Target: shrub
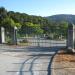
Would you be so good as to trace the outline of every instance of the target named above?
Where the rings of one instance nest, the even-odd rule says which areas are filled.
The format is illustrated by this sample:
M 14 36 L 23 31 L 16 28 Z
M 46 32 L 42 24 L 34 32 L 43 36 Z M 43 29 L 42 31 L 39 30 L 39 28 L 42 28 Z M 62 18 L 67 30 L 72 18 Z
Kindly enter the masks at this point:
M 26 39 L 22 39 L 24 40 L 20 41 L 20 43 L 28 43 L 28 40 Z

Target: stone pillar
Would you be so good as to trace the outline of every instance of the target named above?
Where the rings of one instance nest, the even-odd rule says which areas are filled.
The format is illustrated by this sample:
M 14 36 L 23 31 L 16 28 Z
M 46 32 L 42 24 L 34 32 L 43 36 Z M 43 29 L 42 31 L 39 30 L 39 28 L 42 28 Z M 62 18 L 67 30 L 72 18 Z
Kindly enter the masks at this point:
M 1 26 L 0 29 L 0 45 L 2 43 L 1 34 Z
M 17 28 L 15 27 L 13 28 L 11 28 L 11 32 L 12 44 L 17 45 Z
M 1 31 L 2 43 L 5 43 L 5 31 L 4 27 L 1 27 Z
M 75 25 L 73 24 L 69 24 L 68 29 L 68 37 L 67 42 L 67 46 L 70 51 L 75 52 L 75 48 L 74 50 L 75 46 L 74 48 L 75 43 L 74 45 L 75 39 Z
M 5 31 L 4 27 L 1 27 L 0 30 L 0 43 L 5 43 Z

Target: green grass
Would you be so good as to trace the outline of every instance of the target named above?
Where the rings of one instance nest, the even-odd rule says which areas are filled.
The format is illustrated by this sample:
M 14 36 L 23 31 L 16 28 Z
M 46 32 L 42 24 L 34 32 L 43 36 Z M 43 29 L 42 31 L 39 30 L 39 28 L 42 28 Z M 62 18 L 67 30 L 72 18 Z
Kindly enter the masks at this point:
M 19 43 L 16 45 L 27 46 L 31 44 L 32 43 Z

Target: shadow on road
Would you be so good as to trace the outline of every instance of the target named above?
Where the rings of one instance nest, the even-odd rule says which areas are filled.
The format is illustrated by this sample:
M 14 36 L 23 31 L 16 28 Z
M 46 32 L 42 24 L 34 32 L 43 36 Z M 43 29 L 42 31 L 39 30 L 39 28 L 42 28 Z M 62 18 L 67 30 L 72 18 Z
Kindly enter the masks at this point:
M 8 47 L 9 48 L 5 47 L 1 48 L 0 50 L 3 52 L 56 52 L 57 50 L 58 49 L 63 47 L 64 46 L 59 46 L 47 47 L 34 46 L 30 46 L 28 47 L 18 48 L 17 46 L 16 48 L 10 47 L 12 48 Z

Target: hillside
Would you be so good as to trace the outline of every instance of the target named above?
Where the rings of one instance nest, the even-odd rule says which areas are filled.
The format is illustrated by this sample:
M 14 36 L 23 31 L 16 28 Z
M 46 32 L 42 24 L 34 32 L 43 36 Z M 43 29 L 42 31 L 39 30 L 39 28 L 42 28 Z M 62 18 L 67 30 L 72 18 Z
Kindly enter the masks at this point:
M 53 21 L 57 22 L 62 21 L 66 21 L 72 23 L 74 23 L 75 25 L 75 15 L 70 15 L 72 14 L 69 15 L 65 14 L 61 14 L 59 15 L 55 15 L 46 17 L 47 19 Z
M 15 27 L 15 25 L 18 29 L 18 35 L 24 37 L 22 36 L 26 36 L 26 34 L 31 35 L 36 34 L 34 35 L 38 34 L 36 35 L 45 34 L 53 34 L 54 38 L 58 38 L 61 33 L 62 35 L 62 36 L 66 37 L 67 33 L 68 23 L 69 22 L 73 21 L 74 23 L 75 21 L 75 16 L 73 15 L 57 15 L 46 17 L 37 16 L 33 15 L 29 15 L 25 13 L 16 12 L 12 11 L 9 11 L 3 7 L 0 7 L 0 26 L 2 26 L 6 28 L 6 33 L 9 32 L 11 32 L 11 28 Z M 67 20 L 68 22 L 66 22 Z M 8 34 L 7 35 L 8 37 Z

